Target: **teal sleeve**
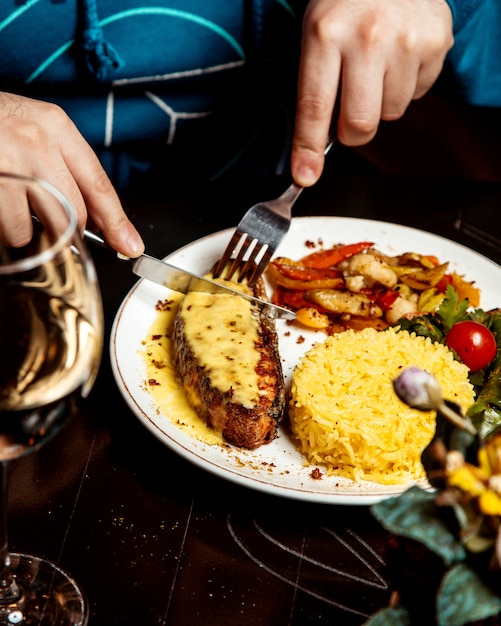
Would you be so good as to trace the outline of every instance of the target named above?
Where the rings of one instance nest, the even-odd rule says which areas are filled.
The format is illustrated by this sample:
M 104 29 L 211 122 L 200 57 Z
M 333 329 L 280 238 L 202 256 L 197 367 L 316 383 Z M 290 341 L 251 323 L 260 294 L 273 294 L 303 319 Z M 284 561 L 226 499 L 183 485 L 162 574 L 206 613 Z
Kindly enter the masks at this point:
M 454 16 L 454 44 L 446 59 L 446 70 L 453 78 L 458 95 L 467 103 L 478 106 L 501 107 L 501 66 L 499 62 L 501 55 L 501 0 L 447 0 Z
M 469 21 L 474 13 L 485 3 L 485 0 L 445 0 L 449 6 L 452 12 L 454 27 L 454 32 L 461 30 Z

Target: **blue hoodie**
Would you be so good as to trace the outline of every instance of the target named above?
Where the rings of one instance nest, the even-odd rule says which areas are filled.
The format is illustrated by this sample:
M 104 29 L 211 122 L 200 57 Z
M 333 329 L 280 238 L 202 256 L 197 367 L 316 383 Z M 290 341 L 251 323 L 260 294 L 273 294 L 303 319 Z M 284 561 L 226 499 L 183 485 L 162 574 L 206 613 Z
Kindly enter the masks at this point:
M 446 70 L 452 78 L 459 96 L 466 102 L 474 105 L 481 106 L 501 107 L 501 0 L 447 0 L 452 11 L 455 42 L 446 60 Z
M 287 152 L 292 133 L 297 57 L 300 43 L 301 15 L 307 0 L 1 0 L 0 5 L 0 89 L 51 101 L 63 107 L 95 150 L 118 188 L 128 185 L 134 173 L 156 168 L 160 179 L 177 171 L 200 171 L 203 177 L 216 178 L 257 154 L 265 159 L 255 167 L 278 172 L 288 166 Z M 447 58 L 445 73 L 452 77 L 455 91 L 468 103 L 485 106 L 501 106 L 501 0 L 447 0 L 453 12 L 455 43 Z
M 204 168 L 207 177 L 214 177 L 233 167 L 244 154 L 252 155 L 258 137 L 277 137 L 271 149 L 274 169 L 287 161 L 285 151 L 290 139 L 293 122 L 287 102 L 293 101 L 295 64 L 291 62 L 297 54 L 301 25 L 293 6 L 302 0 L 3 0 L 0 4 L 0 89 L 54 102 L 65 110 L 94 149 L 118 186 L 127 185 L 132 170 L 142 171 L 170 156 L 170 166 L 175 170 Z

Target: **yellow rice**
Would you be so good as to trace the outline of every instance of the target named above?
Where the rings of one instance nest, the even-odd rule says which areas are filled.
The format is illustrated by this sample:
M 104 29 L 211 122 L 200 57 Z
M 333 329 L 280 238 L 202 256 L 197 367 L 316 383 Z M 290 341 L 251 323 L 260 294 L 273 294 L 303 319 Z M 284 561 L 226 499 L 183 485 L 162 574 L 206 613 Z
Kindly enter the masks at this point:
M 341 475 L 354 480 L 368 480 L 384 484 L 402 484 L 425 477 L 419 456 L 433 436 L 435 425 L 435 412 L 422 412 L 408 407 L 394 394 L 392 382 L 407 366 L 417 366 L 433 374 L 441 385 L 445 399 L 457 402 L 465 411 L 474 401 L 474 391 L 468 380 L 468 368 L 454 359 L 451 352 L 444 346 L 428 339 L 391 328 L 383 332 L 367 328 L 361 331 L 347 331 L 333 336 L 309 350 L 300 361 L 293 374 L 289 412 L 292 430 L 301 450 L 311 464 L 323 465 L 327 474 Z

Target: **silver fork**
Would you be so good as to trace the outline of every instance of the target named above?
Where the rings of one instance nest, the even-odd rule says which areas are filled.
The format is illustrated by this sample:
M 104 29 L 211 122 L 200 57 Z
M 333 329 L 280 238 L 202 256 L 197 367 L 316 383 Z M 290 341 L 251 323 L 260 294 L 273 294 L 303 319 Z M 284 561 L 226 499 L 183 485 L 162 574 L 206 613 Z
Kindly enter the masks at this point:
M 212 275 L 217 278 L 224 272 L 224 278 L 231 279 L 238 269 L 238 282 L 247 278 L 247 285 L 252 288 L 262 274 L 281 241 L 288 232 L 291 221 L 291 209 L 304 188 L 293 182 L 278 198 L 258 203 L 247 210 L 237 226 L 233 235 Z M 323 154 L 328 153 L 333 144 L 329 142 Z

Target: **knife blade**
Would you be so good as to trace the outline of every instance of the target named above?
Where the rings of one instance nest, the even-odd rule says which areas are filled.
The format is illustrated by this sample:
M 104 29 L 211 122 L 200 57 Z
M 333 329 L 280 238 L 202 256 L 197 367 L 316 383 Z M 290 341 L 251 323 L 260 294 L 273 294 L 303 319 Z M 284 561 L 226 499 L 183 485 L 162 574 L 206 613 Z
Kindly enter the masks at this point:
M 191 290 L 212 293 L 230 293 L 244 298 L 256 304 L 262 313 L 273 319 L 277 318 L 293 320 L 297 317 L 295 313 L 283 307 L 240 291 L 222 283 L 181 268 L 147 254 L 143 254 L 137 258 L 129 258 L 113 250 L 99 234 L 86 229 L 83 234 L 85 239 L 113 252 L 118 259 L 129 262 L 132 266 L 132 270 L 135 275 L 181 293 L 186 293 Z

